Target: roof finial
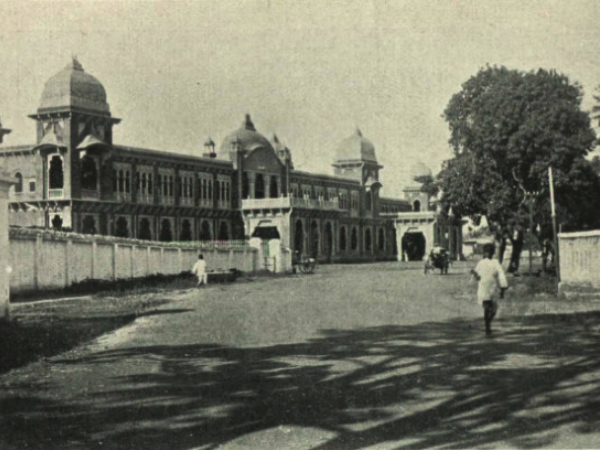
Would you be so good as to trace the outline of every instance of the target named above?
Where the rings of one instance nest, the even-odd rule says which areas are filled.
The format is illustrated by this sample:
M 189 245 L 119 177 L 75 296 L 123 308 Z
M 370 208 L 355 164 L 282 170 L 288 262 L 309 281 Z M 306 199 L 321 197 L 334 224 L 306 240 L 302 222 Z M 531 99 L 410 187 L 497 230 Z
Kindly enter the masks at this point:
M 256 131 L 256 129 L 251 119 L 250 114 L 247 113 L 245 117 L 245 121 L 243 125 L 243 128 L 247 129 L 245 130 Z
M 71 56 L 72 58 L 72 62 L 71 66 L 74 70 L 78 70 L 83 71 L 83 67 L 82 66 L 78 60 L 77 55 L 74 53 L 73 52 Z

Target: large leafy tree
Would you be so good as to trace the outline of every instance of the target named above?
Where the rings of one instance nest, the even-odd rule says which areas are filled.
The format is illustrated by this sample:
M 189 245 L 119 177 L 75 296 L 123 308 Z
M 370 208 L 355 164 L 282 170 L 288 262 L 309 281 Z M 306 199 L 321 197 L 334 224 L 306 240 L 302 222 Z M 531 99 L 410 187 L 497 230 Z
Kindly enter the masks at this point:
M 600 225 L 600 181 L 585 157 L 595 146 L 595 134 L 590 125 L 589 113 L 581 110 L 582 90 L 580 86 L 569 82 L 567 77 L 554 71 L 540 70 L 533 72 L 523 72 L 502 67 L 486 67 L 462 85 L 462 90 L 453 96 L 444 112 L 451 134 L 449 141 L 454 151 L 454 158 L 446 162 L 438 181 L 443 193 L 442 203 L 458 214 L 475 218 L 485 215 L 501 243 L 501 255 L 507 238 L 512 241 L 511 270 L 517 270 L 525 231 L 530 225 L 530 211 L 533 210 L 533 231 L 541 241 L 551 236 L 551 221 L 549 199 L 548 167 L 552 166 L 554 174 L 558 219 L 565 229 L 586 229 Z

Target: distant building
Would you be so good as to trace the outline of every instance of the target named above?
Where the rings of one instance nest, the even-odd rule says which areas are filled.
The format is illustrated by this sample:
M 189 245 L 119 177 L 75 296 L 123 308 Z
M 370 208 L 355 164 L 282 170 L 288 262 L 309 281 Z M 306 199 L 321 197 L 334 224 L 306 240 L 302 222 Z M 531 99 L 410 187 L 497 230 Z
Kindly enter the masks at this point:
M 71 229 L 80 233 L 101 234 L 161 241 L 202 241 L 244 239 L 250 237 L 277 238 L 294 251 L 326 261 L 378 260 L 401 258 L 408 252 L 409 259 L 420 259 L 432 245 L 448 245 L 455 256 L 460 254 L 460 221 L 450 221 L 432 210 L 428 196 L 416 185 L 405 188 L 406 199 L 380 198 L 379 171 L 383 168 L 377 161 L 373 144 L 358 130 L 340 144 L 335 154 L 332 175 L 304 172 L 294 168 L 291 151 L 275 136 L 270 140 L 259 133 L 248 114 L 240 127 L 225 138 L 217 151 L 210 137 L 196 156 L 117 145 L 113 141 L 113 127 L 121 121 L 111 115 L 105 89 L 96 78 L 85 72 L 77 59 L 70 64 L 46 82 L 37 113 L 30 115 L 36 125 L 36 144 L 0 148 L 4 166 L 17 181 L 10 195 L 10 223 L 17 226 Z

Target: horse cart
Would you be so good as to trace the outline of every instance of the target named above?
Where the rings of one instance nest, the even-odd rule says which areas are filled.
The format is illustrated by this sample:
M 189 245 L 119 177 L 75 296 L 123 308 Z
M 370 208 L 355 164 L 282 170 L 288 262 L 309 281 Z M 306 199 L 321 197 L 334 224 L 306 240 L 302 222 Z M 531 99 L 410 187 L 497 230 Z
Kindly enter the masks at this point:
M 431 251 L 426 260 L 424 268 L 424 273 L 427 274 L 439 268 L 441 274 L 447 274 L 450 264 L 450 256 L 446 248 L 440 247 L 434 247 Z

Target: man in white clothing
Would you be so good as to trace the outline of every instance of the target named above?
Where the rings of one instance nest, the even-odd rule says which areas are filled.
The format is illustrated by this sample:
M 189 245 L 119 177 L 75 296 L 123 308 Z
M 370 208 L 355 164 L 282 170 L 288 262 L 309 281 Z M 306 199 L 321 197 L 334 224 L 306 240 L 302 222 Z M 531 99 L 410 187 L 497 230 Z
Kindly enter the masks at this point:
M 494 298 L 496 287 L 500 286 L 500 298 L 504 298 L 504 292 L 508 287 L 506 277 L 503 269 L 498 260 L 494 260 L 493 257 L 495 250 L 494 244 L 489 243 L 483 246 L 483 258 L 471 272 L 478 281 L 477 300 L 483 306 L 484 312 L 484 318 L 487 335 L 491 334 L 491 322 L 496 314 L 497 308 L 497 303 Z
M 198 286 L 206 286 L 207 284 L 206 262 L 204 259 L 202 254 L 198 254 L 198 261 L 194 265 L 192 269 L 192 273 L 194 273 L 198 278 Z

